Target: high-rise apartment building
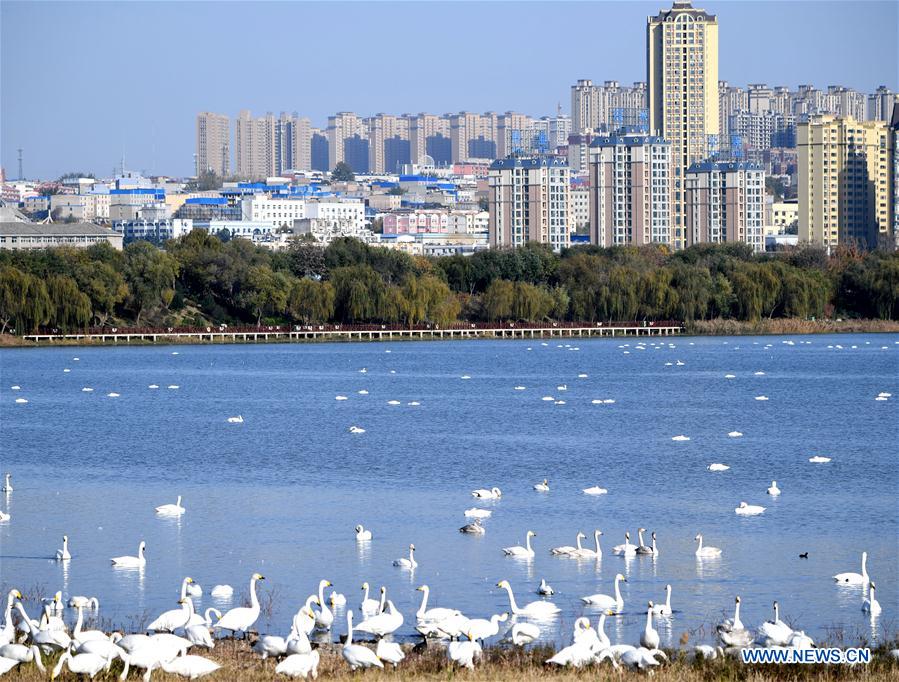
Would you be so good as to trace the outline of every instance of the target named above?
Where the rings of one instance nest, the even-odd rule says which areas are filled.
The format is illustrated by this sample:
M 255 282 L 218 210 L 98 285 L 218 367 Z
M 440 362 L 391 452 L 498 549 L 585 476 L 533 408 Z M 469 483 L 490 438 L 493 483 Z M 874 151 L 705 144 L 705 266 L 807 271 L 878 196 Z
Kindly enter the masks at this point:
M 673 236 L 675 248 L 683 248 L 686 241 L 684 173 L 690 165 L 704 160 L 717 148 L 719 128 L 718 55 L 718 18 L 701 9 L 694 9 L 690 0 L 675 0 L 671 8 L 647 19 L 647 83 L 650 132 L 671 141 L 674 172 L 674 207 Z
M 353 112 L 339 112 L 333 116 L 328 117 L 327 135 L 328 141 L 328 165 L 330 171 L 340 162 L 346 162 L 357 172 L 368 172 L 368 131 L 364 120 Z M 350 159 L 346 158 L 348 150 Z
M 254 118 L 249 110 L 242 110 L 235 121 L 235 170 L 239 177 L 255 180 L 277 175 L 275 160 L 280 144 L 277 119 L 270 113 L 263 117 Z
M 868 120 L 879 120 L 890 121 L 892 116 L 894 106 L 897 100 L 897 95 L 885 86 L 881 85 L 876 91 L 868 96 L 866 118 Z
M 508 111 L 503 114 L 499 115 L 497 121 L 496 158 L 504 158 L 512 154 L 530 153 L 532 149 L 532 138 L 534 134 L 532 118 L 524 114 Z
M 375 173 L 397 173 L 404 165 L 412 162 L 410 143 L 410 117 L 380 113 L 365 120 L 368 129 L 369 151 L 369 171 Z
M 685 173 L 687 233 L 687 246 L 705 242 L 717 243 L 736 242 L 748 243 L 757 253 L 765 250 L 764 226 L 765 210 L 765 173 L 761 166 L 743 162 L 704 162 L 692 165 Z
M 870 248 L 893 239 L 891 222 L 893 195 L 892 179 L 894 152 L 893 140 L 887 123 L 883 121 L 860 122 L 851 117 L 841 118 L 824 114 L 798 125 L 799 224 L 799 240 L 813 242 L 829 247 L 847 243 Z
M 622 87 L 618 81 L 606 81 L 601 85 L 594 85 L 590 79 L 582 79 L 571 87 L 571 133 L 576 135 L 594 131 L 602 131 L 613 132 L 621 127 L 647 126 L 646 97 L 647 89 L 645 83 L 635 82 L 632 87 Z
M 731 116 L 739 112 L 748 110 L 749 106 L 749 97 L 747 92 L 742 88 L 729 85 L 727 81 L 719 81 L 718 87 L 719 105 L 719 136 L 722 146 L 729 143 L 729 136 L 731 132 L 729 128 L 729 121 Z
M 893 244 L 899 249 L 899 99 L 894 104 L 890 121 L 890 132 L 892 143 L 892 169 L 891 173 L 892 191 L 892 212 L 891 219 Z
M 419 113 L 418 115 L 410 117 L 409 128 L 411 161 L 419 164 L 426 155 L 431 157 L 438 165 L 449 164 L 452 159 L 450 136 L 450 125 L 448 116 Z
M 671 244 L 672 173 L 671 144 L 661 137 L 642 134 L 624 134 L 598 137 L 590 144 L 589 177 L 589 202 L 591 243 L 606 247 L 617 245 L 642 245 L 652 243 Z
M 464 112 L 449 115 L 452 161 L 456 163 L 472 159 L 497 159 L 497 132 L 499 117 L 493 112 L 481 114 Z
M 207 172 L 213 172 L 220 177 L 229 176 L 231 167 L 230 158 L 230 118 L 225 115 L 207 112 L 202 112 L 197 115 L 196 124 L 196 172 L 198 176 Z
M 530 241 L 547 244 L 556 251 L 568 246 L 574 226 L 571 218 L 570 203 L 570 171 L 563 160 L 547 157 L 511 157 L 495 161 L 490 167 L 488 179 L 489 243 L 495 247 L 519 247 Z

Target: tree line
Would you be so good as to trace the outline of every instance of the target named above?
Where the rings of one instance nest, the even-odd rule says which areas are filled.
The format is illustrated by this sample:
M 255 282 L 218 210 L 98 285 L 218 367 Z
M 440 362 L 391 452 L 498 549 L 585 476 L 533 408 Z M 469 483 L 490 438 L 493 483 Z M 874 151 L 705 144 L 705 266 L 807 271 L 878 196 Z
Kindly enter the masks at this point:
M 92 326 L 206 326 L 214 324 L 274 324 L 371 323 L 444 326 L 457 321 L 512 322 L 576 321 L 580 322 L 731 319 L 848 317 L 899 320 L 899 253 L 842 249 L 831 255 L 812 245 L 774 254 L 754 254 L 746 244 L 698 245 L 672 254 L 660 246 L 603 248 L 577 245 L 558 254 L 536 243 L 514 250 L 486 250 L 470 256 L 423 258 L 349 239 L 338 239 L 326 247 L 299 241 L 285 251 L 271 252 L 243 239 L 222 240 L 197 230 L 160 248 L 139 240 L 119 252 L 102 243 L 86 249 L 59 248 L 23 251 L 0 251 L 0 332 L 30 333 L 38 329 L 77 330 Z

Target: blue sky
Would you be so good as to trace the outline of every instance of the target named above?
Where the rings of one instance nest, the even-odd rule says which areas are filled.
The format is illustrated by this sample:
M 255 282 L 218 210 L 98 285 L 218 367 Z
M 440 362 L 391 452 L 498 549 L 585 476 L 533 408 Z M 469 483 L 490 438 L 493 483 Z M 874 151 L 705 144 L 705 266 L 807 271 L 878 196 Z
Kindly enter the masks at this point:
M 16 147 L 24 148 L 25 176 L 50 178 L 77 169 L 108 175 L 124 153 L 127 166 L 150 173 L 189 174 L 192 170 L 195 113 L 204 109 L 234 115 L 244 107 L 256 113 L 296 111 L 323 126 L 329 113 L 349 109 L 364 115 L 380 112 L 520 111 L 533 115 L 551 114 L 559 102 L 568 112 L 570 85 L 579 78 L 628 82 L 645 79 L 645 18 L 671 2 L 559 2 L 535 1 L 461 2 L 20 2 L 5 0 L 0 5 L 0 157 L 9 177 L 17 176 Z M 897 90 L 899 1 L 832 2 L 763 0 L 704 2 L 693 3 L 720 16 L 720 77 L 734 83 L 846 85 L 870 92 L 881 83 Z

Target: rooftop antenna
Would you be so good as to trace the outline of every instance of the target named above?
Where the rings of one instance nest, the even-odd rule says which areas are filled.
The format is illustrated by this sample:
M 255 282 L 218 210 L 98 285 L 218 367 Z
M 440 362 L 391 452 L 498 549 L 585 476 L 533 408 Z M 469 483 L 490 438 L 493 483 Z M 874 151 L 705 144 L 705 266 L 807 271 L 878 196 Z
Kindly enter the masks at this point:
M 22 147 L 17 149 L 18 155 L 18 180 L 24 180 L 23 169 L 23 151 Z

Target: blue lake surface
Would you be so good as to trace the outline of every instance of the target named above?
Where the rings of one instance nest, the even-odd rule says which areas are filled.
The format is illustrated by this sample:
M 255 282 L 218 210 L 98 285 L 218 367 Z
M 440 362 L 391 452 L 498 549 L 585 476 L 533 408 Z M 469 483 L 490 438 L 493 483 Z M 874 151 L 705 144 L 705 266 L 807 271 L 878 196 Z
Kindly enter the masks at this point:
M 658 623 L 664 646 L 675 646 L 686 631 L 692 643 L 711 640 L 716 624 L 742 595 L 744 623 L 754 626 L 771 617 L 771 601 L 779 599 L 783 619 L 820 640 L 841 629 L 849 641 L 896 636 L 899 521 L 899 340 L 895 335 L 427 342 L 349 344 L 0 350 L 0 472 L 12 472 L 14 491 L 0 499 L 11 520 L 0 524 L 0 587 L 100 597 L 100 616 L 126 626 L 176 606 L 181 579 L 189 574 L 206 589 L 198 607 L 239 605 L 253 571 L 267 575 L 260 594 L 274 605 L 256 627 L 286 635 L 292 615 L 324 577 L 358 609 L 362 581 L 383 586 L 407 619 L 400 634 L 412 636 L 421 583 L 431 585 L 431 606 L 452 606 L 475 618 L 510 609 L 498 580 L 509 579 L 519 603 L 533 601 L 541 577 L 555 587 L 560 616 L 541 625 L 546 641 L 567 643 L 574 618 L 597 613 L 581 605 L 580 596 L 611 591 L 615 573 L 623 573 L 624 614 L 606 621 L 611 641 L 635 643 L 644 625 L 647 600 L 663 601 L 666 582 L 672 585 L 674 615 Z M 875 621 L 861 613 L 862 590 L 835 586 L 832 574 L 858 570 L 863 549 L 884 613 Z M 550 547 L 573 544 L 578 530 L 592 538 L 594 528 L 603 530 L 601 562 L 551 557 Z M 657 533 L 660 552 L 657 558 L 614 556 L 611 549 L 641 525 Z M 494 510 L 482 537 L 462 535 L 463 510 L 474 505 Z M 141 572 L 111 568 L 108 557 L 135 553 L 140 540 L 147 541 L 147 565 Z M 535 530 L 533 561 L 503 557 L 501 547 L 523 544 L 526 530 Z M 156 517 L 154 508 L 181 495 L 187 512 L 178 520 Z M 724 550 L 720 561 L 696 561 L 694 535 Z M 414 542 L 420 566 L 412 573 L 391 566 Z M 496 485 L 504 491 L 501 501 L 477 503 L 469 491 Z M 233 603 L 212 600 L 208 591 L 220 582 L 236 587 Z M 741 500 L 768 507 L 763 515 L 744 519 L 733 512 Z M 70 537 L 71 562 L 52 561 L 64 533 Z M 372 529 L 374 540 L 359 546 L 352 528 L 359 522 Z M 773 478 L 784 493 L 776 500 L 765 493 Z M 597 484 L 609 493 L 592 498 L 581 491 Z M 333 637 L 345 632 L 344 611 L 339 610 Z M 732 467 L 718 474 L 706 470 L 715 461 Z M 833 458 L 826 464 L 808 463 L 815 454 Z M 531 489 L 547 477 L 550 493 Z

